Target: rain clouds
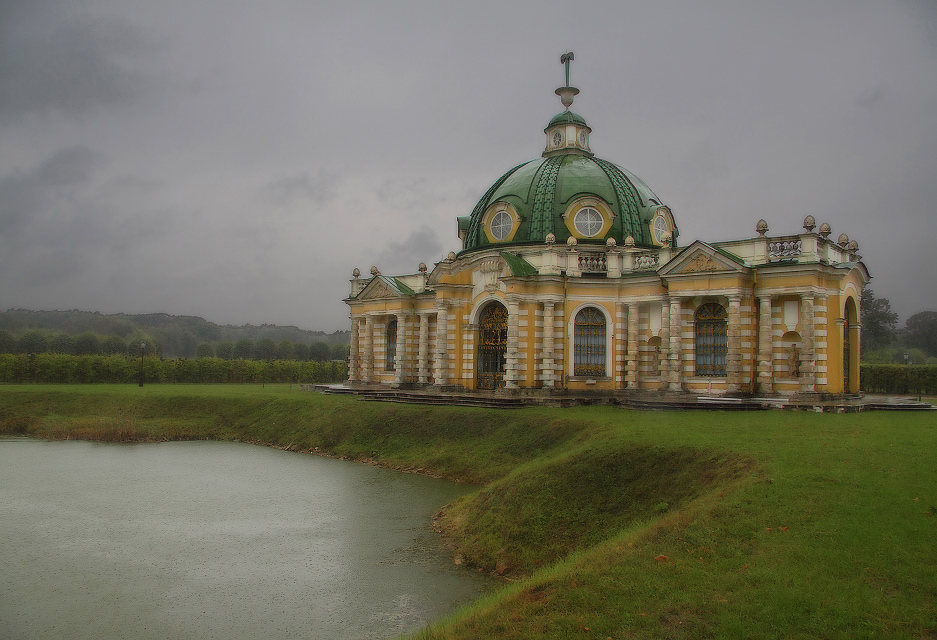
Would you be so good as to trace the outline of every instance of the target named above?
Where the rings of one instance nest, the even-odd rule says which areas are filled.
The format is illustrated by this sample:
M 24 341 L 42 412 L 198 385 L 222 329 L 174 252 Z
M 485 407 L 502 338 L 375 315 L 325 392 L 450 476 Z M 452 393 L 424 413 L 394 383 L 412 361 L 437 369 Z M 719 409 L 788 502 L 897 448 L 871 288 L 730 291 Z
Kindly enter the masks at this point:
M 193 314 L 221 323 L 289 324 L 329 331 L 346 327 L 345 297 L 352 268 L 409 274 L 459 248 L 456 225 L 504 170 L 540 155 L 544 125 L 562 108 L 552 90 L 565 80 L 559 54 L 574 50 L 570 82 L 582 90 L 572 108 L 591 125 L 593 151 L 639 175 L 674 210 L 683 243 L 754 236 L 757 219 L 767 219 L 772 235 L 795 234 L 808 213 L 858 242 L 877 296 L 889 298 L 902 317 L 937 306 L 937 215 L 937 118 L 937 7 L 928 1 L 910 1 L 585 3 L 574 10 L 562 2 L 396 3 L 296 3 L 280 0 L 253 6 L 202 0 L 150 3 L 34 0 L 4 3 L 0 18 L 0 307 Z

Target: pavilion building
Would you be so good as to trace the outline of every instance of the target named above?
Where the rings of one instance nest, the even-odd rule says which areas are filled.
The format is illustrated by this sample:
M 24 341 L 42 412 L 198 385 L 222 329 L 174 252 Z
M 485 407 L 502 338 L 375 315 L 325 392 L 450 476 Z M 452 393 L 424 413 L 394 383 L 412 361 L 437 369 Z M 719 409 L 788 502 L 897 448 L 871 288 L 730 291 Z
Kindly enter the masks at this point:
M 566 109 L 547 123 L 542 156 L 509 169 L 489 187 L 469 216 L 457 218 L 461 248 L 428 270 L 423 263 L 416 274 L 389 276 L 372 267 L 368 278 L 356 269 L 347 300 L 352 319 L 348 383 L 525 393 L 608 392 L 654 390 L 723 395 L 849 394 L 859 392 L 859 301 L 870 274 L 857 254 L 858 245 L 843 233 L 833 242 L 830 227 L 806 216 L 801 233 L 770 237 L 764 219 L 755 224 L 755 237 L 679 245 L 677 222 L 671 209 L 636 175 L 592 153 L 590 128 L 582 117 L 568 110 L 578 90 L 567 83 L 557 91 Z

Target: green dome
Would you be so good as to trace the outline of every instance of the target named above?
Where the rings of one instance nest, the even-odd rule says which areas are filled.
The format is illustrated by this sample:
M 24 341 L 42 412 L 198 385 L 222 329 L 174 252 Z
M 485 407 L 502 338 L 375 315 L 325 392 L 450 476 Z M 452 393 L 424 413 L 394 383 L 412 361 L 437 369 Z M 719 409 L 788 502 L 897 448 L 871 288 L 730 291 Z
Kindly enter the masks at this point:
M 470 217 L 461 225 L 465 230 L 463 251 L 528 244 L 543 244 L 547 235 L 553 233 L 557 244 L 565 243 L 571 234 L 563 217 L 575 200 L 585 197 L 598 198 L 606 204 L 613 214 L 611 226 L 604 234 L 588 239 L 578 239 L 579 243 L 604 245 L 612 237 L 621 246 L 630 235 L 638 247 L 655 247 L 651 233 L 651 222 L 663 207 L 661 201 L 638 177 L 610 162 L 582 153 L 562 153 L 530 161 L 513 168 L 498 179 L 476 205 Z M 484 215 L 497 202 L 511 205 L 521 220 L 512 238 L 505 242 L 491 242 L 482 226 Z M 576 118 L 583 125 L 583 118 L 565 111 L 553 119 L 549 126 L 566 123 L 560 117 Z M 672 234 L 676 242 L 677 231 L 674 226 Z
M 577 114 L 569 111 L 564 111 L 553 117 L 547 126 L 547 129 L 557 125 L 566 124 L 576 124 L 584 126 L 588 126 L 583 118 Z

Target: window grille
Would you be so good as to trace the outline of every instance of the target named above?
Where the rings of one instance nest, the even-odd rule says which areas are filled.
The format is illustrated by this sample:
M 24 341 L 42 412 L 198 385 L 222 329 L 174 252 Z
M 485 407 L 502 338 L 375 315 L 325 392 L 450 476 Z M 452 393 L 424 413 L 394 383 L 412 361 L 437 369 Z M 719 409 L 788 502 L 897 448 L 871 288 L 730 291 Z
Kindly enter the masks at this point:
M 696 345 L 696 376 L 726 377 L 727 333 L 727 314 L 725 308 L 716 303 L 708 303 L 703 305 L 697 310 L 695 323 Z
M 598 309 L 594 307 L 585 307 L 577 313 L 574 323 L 574 376 L 602 377 L 606 376 L 606 322 L 604 314 Z
M 385 334 L 385 371 L 394 371 L 396 362 L 397 332 L 397 322 L 395 318 L 388 322 Z

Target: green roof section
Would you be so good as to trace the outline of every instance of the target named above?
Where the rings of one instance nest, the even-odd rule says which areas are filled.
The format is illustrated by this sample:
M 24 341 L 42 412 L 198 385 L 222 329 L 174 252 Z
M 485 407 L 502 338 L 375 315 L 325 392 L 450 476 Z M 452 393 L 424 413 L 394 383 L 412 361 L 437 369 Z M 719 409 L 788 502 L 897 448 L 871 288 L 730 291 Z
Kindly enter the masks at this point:
M 538 270 L 523 258 L 517 255 L 506 252 L 501 252 L 500 255 L 505 260 L 513 275 L 517 277 L 526 277 L 538 274 Z
M 584 118 L 570 111 L 564 111 L 553 117 L 545 130 L 558 125 L 567 124 L 577 124 L 583 126 L 588 127 Z
M 661 205 L 660 199 L 638 178 L 619 166 L 596 157 L 579 154 L 559 154 L 526 162 L 513 168 L 498 179 L 476 205 L 471 216 L 463 246 L 464 251 L 479 249 L 543 243 L 547 235 L 553 233 L 556 243 L 565 243 L 571 234 L 562 216 L 576 199 L 587 196 L 597 197 L 607 204 L 614 215 L 613 224 L 605 236 L 579 242 L 604 244 L 610 236 L 621 246 L 630 235 L 638 247 L 655 248 L 651 235 L 650 224 Z M 497 201 L 509 204 L 518 212 L 520 223 L 510 242 L 490 243 L 481 223 L 486 210 Z
M 393 277 L 393 281 L 396 287 L 401 294 L 411 296 L 416 295 L 416 292 L 409 287 L 398 279 Z

